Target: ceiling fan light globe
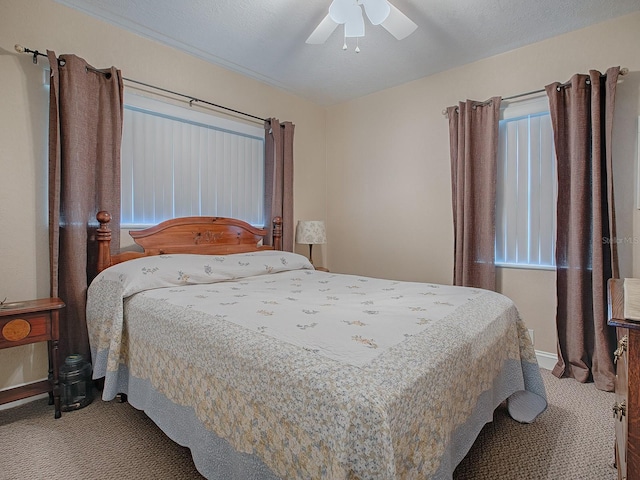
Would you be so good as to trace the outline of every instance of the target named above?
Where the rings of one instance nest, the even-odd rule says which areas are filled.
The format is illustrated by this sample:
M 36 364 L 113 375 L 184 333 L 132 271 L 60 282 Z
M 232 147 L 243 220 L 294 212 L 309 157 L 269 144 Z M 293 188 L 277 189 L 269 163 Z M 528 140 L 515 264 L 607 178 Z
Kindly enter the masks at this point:
M 391 8 L 387 0 L 358 0 L 363 5 L 368 18 L 373 25 L 378 25 L 385 21 L 388 17 L 391 11 Z
M 350 11 L 355 3 L 350 0 L 333 0 L 329 8 L 329 15 L 333 21 L 339 24 L 347 23 L 350 15 Z

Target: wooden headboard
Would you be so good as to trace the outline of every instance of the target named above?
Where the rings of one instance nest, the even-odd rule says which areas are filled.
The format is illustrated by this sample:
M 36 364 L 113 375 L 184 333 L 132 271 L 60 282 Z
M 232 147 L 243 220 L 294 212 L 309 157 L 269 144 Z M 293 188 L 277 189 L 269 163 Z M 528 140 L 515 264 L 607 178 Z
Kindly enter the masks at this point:
M 259 244 L 269 232 L 265 229 L 257 228 L 241 220 L 222 217 L 208 217 L 204 216 L 175 218 L 143 230 L 129 231 L 136 244 L 143 248 L 143 252 L 131 251 L 111 255 L 110 250 L 111 232 L 109 226 L 111 215 L 105 211 L 99 211 L 96 217 L 100 225 L 96 233 L 96 240 L 98 244 L 98 260 L 97 269 L 98 273 L 112 265 L 136 258 L 153 255 L 176 253 L 190 253 L 216 255 L 248 252 L 273 249 L 282 250 L 282 218 L 277 216 L 273 221 L 273 239 L 272 246 Z

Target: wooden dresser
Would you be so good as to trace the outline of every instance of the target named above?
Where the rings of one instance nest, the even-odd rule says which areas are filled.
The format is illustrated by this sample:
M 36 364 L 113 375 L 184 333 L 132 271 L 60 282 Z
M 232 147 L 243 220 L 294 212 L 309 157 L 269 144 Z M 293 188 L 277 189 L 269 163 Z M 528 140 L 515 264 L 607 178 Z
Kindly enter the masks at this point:
M 610 279 L 609 284 L 609 317 L 608 324 L 617 327 L 618 347 L 614 355 L 616 367 L 615 401 L 613 407 L 613 413 L 615 420 L 616 443 L 615 448 L 615 460 L 619 480 L 640 480 L 640 322 L 629 321 L 624 318 L 624 279 Z

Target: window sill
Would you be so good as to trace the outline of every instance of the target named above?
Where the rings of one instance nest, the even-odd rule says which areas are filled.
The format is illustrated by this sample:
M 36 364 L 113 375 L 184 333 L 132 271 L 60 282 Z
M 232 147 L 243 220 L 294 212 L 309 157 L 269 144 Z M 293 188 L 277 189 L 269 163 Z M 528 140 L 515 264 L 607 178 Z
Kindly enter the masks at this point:
M 556 271 L 556 267 L 554 266 L 539 265 L 519 264 L 497 263 L 494 265 L 498 268 L 518 269 L 529 270 L 537 270 Z

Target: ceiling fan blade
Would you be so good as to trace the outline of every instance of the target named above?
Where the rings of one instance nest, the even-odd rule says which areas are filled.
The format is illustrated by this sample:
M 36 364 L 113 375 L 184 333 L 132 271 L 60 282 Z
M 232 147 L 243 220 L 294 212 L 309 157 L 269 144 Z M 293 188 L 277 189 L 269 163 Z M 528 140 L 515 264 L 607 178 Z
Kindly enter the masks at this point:
M 338 23 L 334 22 L 328 14 L 320 23 L 316 28 L 311 34 L 306 41 L 307 44 L 323 44 L 329 37 L 337 27 Z
M 358 0 L 363 5 L 368 18 L 373 25 L 378 25 L 382 23 L 389 16 L 390 12 L 390 6 L 387 0 Z
M 386 30 L 399 40 L 401 40 L 405 38 L 417 29 L 417 25 L 393 5 L 389 3 L 390 9 L 389 16 L 381 24 Z

